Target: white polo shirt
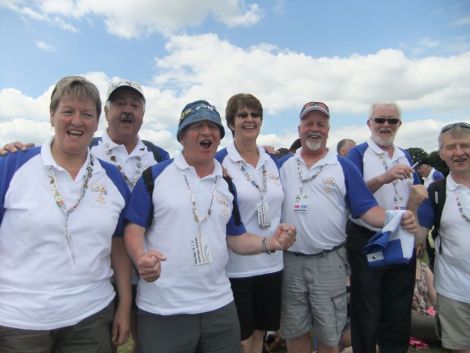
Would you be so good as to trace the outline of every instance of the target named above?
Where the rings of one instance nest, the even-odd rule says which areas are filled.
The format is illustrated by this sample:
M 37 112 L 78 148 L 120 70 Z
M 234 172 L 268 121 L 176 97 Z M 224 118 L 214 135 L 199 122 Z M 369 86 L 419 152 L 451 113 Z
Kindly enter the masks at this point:
M 278 167 L 275 161 L 267 154 L 263 148 L 258 147 L 259 157 L 256 167 L 244 162 L 233 142 L 217 153 L 216 158 L 220 161 L 235 185 L 237 190 L 237 197 L 241 218 L 248 232 L 261 236 L 267 237 L 273 235 L 280 222 L 282 205 L 284 194 L 280 180 Z M 278 251 L 273 254 L 264 253 L 250 256 L 238 255 L 229 248 L 229 259 L 226 269 L 226 273 L 229 278 L 237 278 L 254 276 L 281 271 L 283 267 L 282 251 Z M 266 192 L 262 194 L 264 202 L 268 205 L 270 218 L 270 226 L 261 228 L 258 223 L 258 215 L 257 206 L 261 199 L 261 193 L 253 182 L 263 191 L 263 173 L 266 173 Z M 246 170 L 243 173 L 242 167 Z
M 349 152 L 348 157 L 359 169 L 363 176 L 364 181 L 368 181 L 384 173 L 389 170 L 394 166 L 400 164 L 411 166 L 410 160 L 403 150 L 395 146 L 393 155 L 390 157 L 387 152 L 381 149 L 370 137 L 365 143 L 356 146 Z M 380 206 L 385 209 L 390 210 L 405 209 L 408 201 L 411 185 L 415 184 L 419 184 L 419 179 L 415 172 L 412 179 L 397 180 L 391 183 L 385 184 L 373 193 L 374 196 Z M 378 231 L 381 230 L 370 226 L 360 219 L 352 219 L 352 221 L 372 231 Z
M 315 254 L 324 250 L 328 250 L 346 241 L 345 231 L 347 219 L 350 213 L 355 217 L 359 217 L 371 208 L 377 205 L 377 203 L 363 181 L 357 169 L 351 162 L 330 150 L 324 158 L 318 161 L 309 169 L 301 157 L 301 149 L 299 149 L 294 156 L 288 156 L 281 160 L 281 166 L 280 173 L 285 195 L 282 212 L 282 220 L 287 223 L 296 225 L 297 231 L 296 241 L 289 251 L 298 252 L 306 254 Z M 301 183 L 299 173 L 299 163 L 302 177 L 309 180 L 302 183 L 302 195 L 307 196 L 307 204 L 306 211 L 296 211 L 296 200 L 300 194 Z
M 431 170 L 427 177 L 423 177 L 423 183 L 426 188 L 428 188 L 431 183 L 433 182 L 444 178 L 444 175 L 440 172 L 436 170 L 433 168 L 431 168 Z
M 161 251 L 167 258 L 162 264 L 161 277 L 156 281 L 150 283 L 139 279 L 136 304 L 139 308 L 148 312 L 162 315 L 195 314 L 215 310 L 233 301 L 233 297 L 229 281 L 225 273 L 225 268 L 228 258 L 226 234 L 233 236 L 245 233 L 243 224 L 237 224 L 232 216 L 234 198 L 222 176 L 222 169 L 219 163 L 214 159 L 215 167 L 213 173 L 201 179 L 193 167 L 188 165 L 181 153 L 174 160 L 166 161 L 153 166 L 154 190 L 151 196 L 142 177 L 137 184 L 132 193 L 126 219 L 147 229 L 146 236 L 146 248 Z M 191 195 L 193 195 L 197 212 L 203 220 L 211 207 L 211 214 L 201 223 L 200 232 L 210 254 L 210 262 L 195 264 L 194 247 L 200 231 L 193 212 Z
M 36 330 L 49 330 L 73 325 L 105 308 L 112 300 L 115 294 L 110 282 L 113 273 L 110 260 L 112 237 L 123 233 L 122 214 L 130 192 L 117 169 L 111 165 L 95 159 L 92 174 L 83 198 L 69 217 L 68 225 L 73 245 L 69 247 L 64 234 L 65 216 L 56 203 L 48 174 L 48 166 L 54 171 L 58 190 L 63 197 L 67 208 L 75 204 L 80 195 L 90 155 L 74 180 L 52 157 L 50 149 L 51 139 L 42 146 L 0 158 L 0 199 L 2 206 L 0 215 L 0 326 Z M 70 248 L 75 255 L 75 263 L 72 259 Z
M 457 196 L 462 204 L 464 198 L 470 203 L 470 189 L 463 185 L 459 184 L 453 179 L 451 175 L 448 175 L 446 181 L 446 199 L 441 217 L 439 237 L 436 238 L 435 248 L 439 249 L 442 243 L 442 254 L 436 251 L 436 256 L 434 268 L 434 283 L 436 291 L 443 296 L 459 301 L 470 303 L 470 223 L 463 218 L 459 210 L 457 202 Z M 426 199 L 420 207 L 418 212 L 420 224 L 427 228 L 431 228 L 433 226 L 435 214 L 430 200 Z M 470 205 L 467 204 L 466 215 L 470 215 Z
M 139 137 L 137 144 L 131 153 L 128 152 L 124 145 L 113 142 L 106 131 L 102 134 L 102 139 L 95 145 L 91 149 L 92 154 L 99 158 L 117 166 L 125 177 L 127 183 L 130 189 L 132 190 L 144 170 L 157 163 L 152 152 L 147 148 Z M 164 160 L 168 159 L 168 153 L 162 149 L 157 147 L 162 156 L 163 161 Z

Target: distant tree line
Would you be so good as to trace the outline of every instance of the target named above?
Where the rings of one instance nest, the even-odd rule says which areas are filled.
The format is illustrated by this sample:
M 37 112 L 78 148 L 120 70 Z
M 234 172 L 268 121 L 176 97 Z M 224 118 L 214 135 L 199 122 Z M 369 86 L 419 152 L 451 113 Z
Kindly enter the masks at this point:
M 449 169 L 443 160 L 439 156 L 438 151 L 434 151 L 429 154 L 421 148 L 413 147 L 407 149 L 413 159 L 413 163 L 423 161 L 421 160 L 426 159 L 427 163 L 445 175 L 449 174 Z

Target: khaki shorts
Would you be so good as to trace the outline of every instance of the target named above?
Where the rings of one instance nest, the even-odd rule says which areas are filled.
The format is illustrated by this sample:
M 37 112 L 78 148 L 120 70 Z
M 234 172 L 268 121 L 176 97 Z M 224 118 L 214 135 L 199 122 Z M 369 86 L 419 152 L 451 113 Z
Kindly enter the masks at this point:
M 447 349 L 456 350 L 470 349 L 470 303 L 466 303 L 451 299 L 439 294 L 437 296 L 437 308 L 438 312 L 437 317 L 437 333 L 440 337 L 442 342 L 442 346 Z
M 281 315 L 281 332 L 283 337 L 287 339 L 296 338 L 308 332 L 314 328 L 315 335 L 322 344 L 329 346 L 335 346 L 339 343 L 343 330 L 347 323 L 347 295 L 346 288 L 347 262 L 345 249 L 344 247 L 322 255 L 306 256 L 298 256 L 287 251 L 284 254 L 284 266 L 282 288 Z

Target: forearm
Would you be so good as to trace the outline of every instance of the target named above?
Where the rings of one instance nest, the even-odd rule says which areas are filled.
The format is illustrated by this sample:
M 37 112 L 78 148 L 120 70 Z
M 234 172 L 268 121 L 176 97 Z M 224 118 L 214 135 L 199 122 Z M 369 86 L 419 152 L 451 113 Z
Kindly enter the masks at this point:
M 112 241 L 111 260 L 111 265 L 113 269 L 116 288 L 119 296 L 119 305 L 126 310 L 130 310 L 132 298 L 131 289 L 131 263 L 124 245 L 124 241 L 122 237 L 114 237 Z
M 388 183 L 388 182 L 386 179 L 386 173 L 385 173 L 368 180 L 366 183 L 366 184 L 371 192 L 374 193 L 384 185 Z
M 385 220 L 385 211 L 382 207 L 376 206 L 375 206 L 363 214 L 360 218 L 365 222 L 371 226 L 377 228 L 381 228 L 384 226 Z
M 126 227 L 124 237 L 125 242 L 125 246 L 130 257 L 135 266 L 137 266 L 138 259 L 145 253 L 145 240 L 144 236 L 145 230 L 144 228 L 130 222 Z
M 259 254 L 266 251 L 271 250 L 275 250 L 270 248 L 270 240 L 269 236 L 264 242 L 264 238 L 250 233 L 244 233 L 243 235 L 235 236 L 227 236 L 227 243 L 231 250 L 240 255 L 252 255 Z

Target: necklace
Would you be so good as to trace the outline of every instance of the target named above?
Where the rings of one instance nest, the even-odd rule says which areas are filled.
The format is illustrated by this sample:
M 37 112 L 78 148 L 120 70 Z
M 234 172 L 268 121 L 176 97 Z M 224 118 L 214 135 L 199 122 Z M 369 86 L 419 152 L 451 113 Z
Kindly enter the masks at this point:
M 66 240 L 67 246 L 68 251 L 73 263 L 75 264 L 75 251 L 74 251 L 72 238 L 69 231 L 68 225 L 68 221 L 71 213 L 77 208 L 84 196 L 88 187 L 88 183 L 93 173 L 94 158 L 91 154 L 89 160 L 86 170 L 86 173 L 83 177 L 83 182 L 78 199 L 68 210 L 65 205 L 65 201 L 63 197 L 60 193 L 58 189 L 57 182 L 55 176 L 55 172 L 54 167 L 50 166 L 47 169 L 47 174 L 49 178 L 51 189 L 57 206 L 61 210 L 65 217 L 64 234 Z
M 214 185 L 212 191 L 209 207 L 207 214 L 203 217 L 200 216 L 195 197 L 189 184 L 188 177 L 184 174 L 183 174 L 186 185 L 191 198 L 192 210 L 195 222 L 198 223 L 200 229 L 200 227 L 201 223 L 208 219 L 212 212 L 213 201 L 214 199 L 216 186 L 217 184 L 217 178 L 214 178 Z
M 118 163 L 117 160 L 116 156 L 113 154 L 111 150 L 107 150 L 106 152 L 109 157 L 110 161 L 116 166 L 132 190 L 134 188 L 141 175 L 143 171 L 142 168 L 143 170 L 142 158 L 139 156 L 136 157 L 136 166 L 135 170 L 137 175 L 133 177 L 129 177 L 125 172 L 123 166 Z
M 262 167 L 262 188 L 259 186 L 254 177 L 250 176 L 250 175 L 247 170 L 242 161 L 239 161 L 238 164 L 240 168 L 240 169 L 249 183 L 255 187 L 260 193 L 262 198 L 263 198 L 263 194 L 266 193 L 267 189 L 267 172 L 264 164 Z
M 468 222 L 470 222 L 470 218 L 464 213 L 463 207 L 460 200 L 458 195 L 457 190 L 454 190 L 454 193 L 456 200 L 459 211 L 462 217 Z
M 399 195 L 398 190 L 396 184 L 397 184 L 397 180 L 394 180 L 393 179 L 392 184 L 394 191 L 394 203 L 398 205 L 398 201 L 403 201 L 403 197 Z M 387 173 L 389 171 L 389 167 L 386 161 L 385 160 L 383 153 L 382 154 L 378 154 L 378 155 L 382 162 L 384 168 Z
M 297 157 L 297 167 L 300 183 L 300 195 L 304 194 L 303 193 L 303 183 L 310 182 L 308 181 L 313 181 L 322 171 L 325 165 L 324 164 L 319 167 L 316 173 L 308 177 L 303 177 L 301 169 L 301 166 L 300 157 Z

